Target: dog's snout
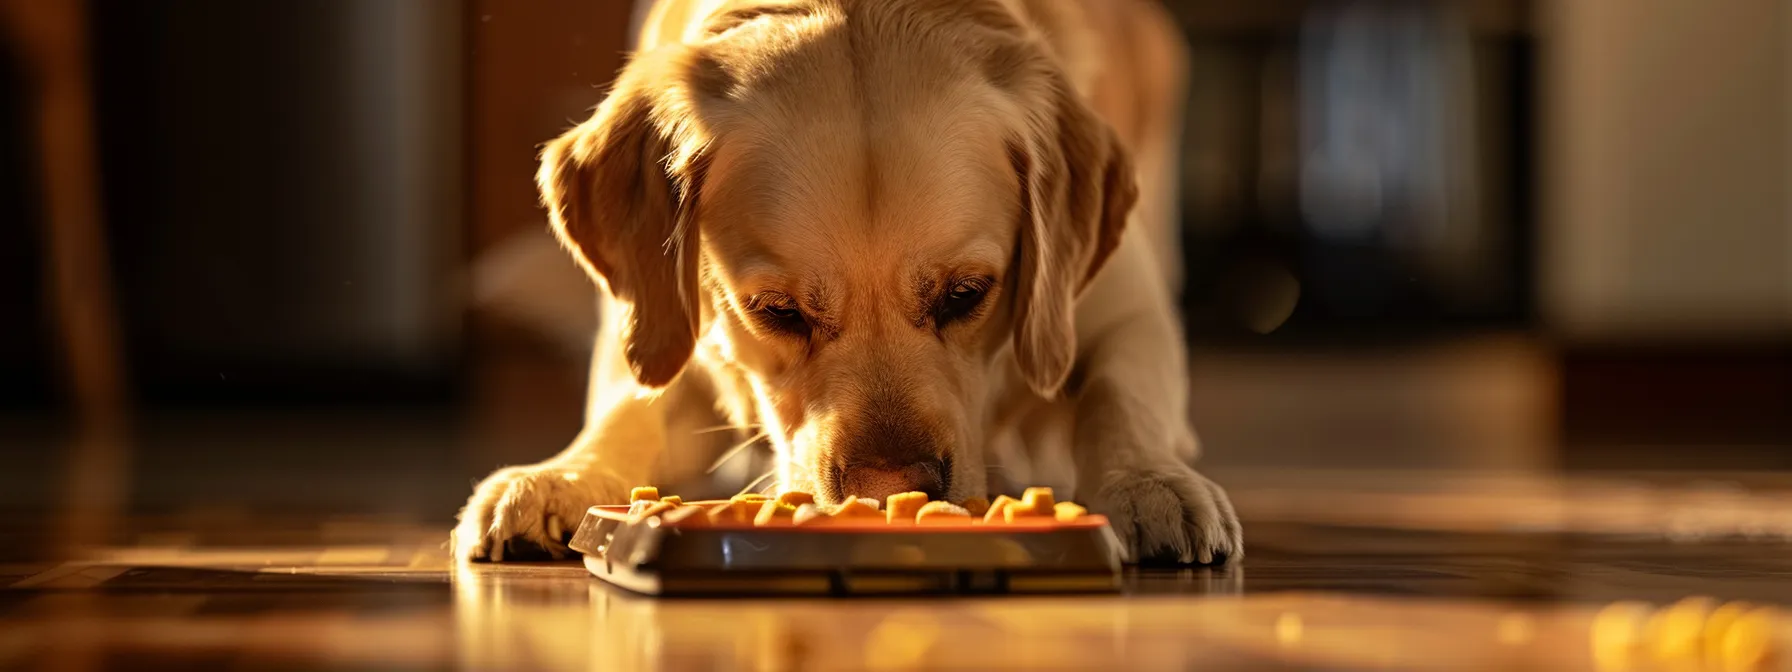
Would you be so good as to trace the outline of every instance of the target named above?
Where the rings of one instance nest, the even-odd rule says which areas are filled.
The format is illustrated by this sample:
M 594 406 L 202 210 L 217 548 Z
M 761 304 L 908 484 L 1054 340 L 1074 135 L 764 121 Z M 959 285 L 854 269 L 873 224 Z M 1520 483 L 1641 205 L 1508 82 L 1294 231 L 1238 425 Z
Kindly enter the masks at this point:
M 893 494 L 916 491 L 926 493 L 931 500 L 943 499 L 947 490 L 949 470 L 944 460 L 935 459 L 901 465 L 846 465 L 839 470 L 839 488 L 841 497 L 849 495 L 882 500 Z
M 953 443 L 939 419 L 939 414 L 911 392 L 886 386 L 874 387 L 866 396 L 867 401 L 853 411 L 840 416 L 826 451 L 827 460 L 823 469 L 824 493 L 842 499 L 847 496 L 882 499 L 894 494 L 915 491 L 926 493 L 930 499 L 942 499 L 950 488 Z

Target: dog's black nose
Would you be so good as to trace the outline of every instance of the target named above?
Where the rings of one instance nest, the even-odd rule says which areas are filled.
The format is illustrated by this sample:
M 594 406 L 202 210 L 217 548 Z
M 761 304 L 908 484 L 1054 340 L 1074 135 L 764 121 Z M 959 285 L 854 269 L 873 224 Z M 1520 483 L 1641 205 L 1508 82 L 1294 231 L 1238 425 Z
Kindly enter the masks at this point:
M 849 495 L 882 500 L 893 494 L 916 491 L 925 493 L 931 501 L 945 498 L 949 476 L 945 460 L 927 460 L 900 465 L 879 464 L 848 465 L 839 470 L 839 492 L 841 497 Z

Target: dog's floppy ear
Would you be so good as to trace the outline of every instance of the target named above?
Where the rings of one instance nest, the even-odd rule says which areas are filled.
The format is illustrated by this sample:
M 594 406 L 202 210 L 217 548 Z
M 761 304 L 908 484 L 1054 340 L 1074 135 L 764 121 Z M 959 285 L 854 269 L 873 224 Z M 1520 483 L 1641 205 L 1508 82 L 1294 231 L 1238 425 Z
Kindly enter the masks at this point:
M 605 318 L 620 320 L 625 356 L 638 382 L 650 388 L 663 388 L 677 376 L 692 355 L 699 329 L 697 277 L 699 239 L 693 212 L 704 165 L 703 144 L 692 129 L 690 106 L 671 99 L 668 75 L 677 59 L 651 57 L 628 65 L 610 94 L 589 120 L 546 144 L 536 179 L 554 231 L 598 285 L 611 293 L 623 314 Z
M 1021 224 L 1016 285 L 1014 348 L 1018 363 L 1030 386 L 1041 395 L 1054 396 L 1070 374 L 1077 353 L 1073 304 L 1117 246 L 1138 192 L 1131 162 L 1113 130 L 1085 104 L 1060 73 L 1052 73 L 1043 83 L 1051 103 L 1033 108 L 1025 132 L 1009 148 L 1021 178 L 1024 219 Z

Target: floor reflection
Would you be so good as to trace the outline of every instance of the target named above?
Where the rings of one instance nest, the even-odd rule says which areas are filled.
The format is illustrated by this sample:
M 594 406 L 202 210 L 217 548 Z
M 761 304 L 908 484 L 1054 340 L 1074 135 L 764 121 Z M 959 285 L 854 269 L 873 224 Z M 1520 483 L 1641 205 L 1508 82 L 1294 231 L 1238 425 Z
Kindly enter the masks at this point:
M 1243 571 L 1198 569 L 1135 573 L 1127 583 L 1140 591 L 1132 596 L 943 599 L 657 600 L 632 595 L 584 579 L 576 567 L 527 568 L 474 566 L 455 570 L 456 664 L 471 669 L 630 670 L 967 669 L 1098 669 L 1112 666 L 1152 669 L 1243 666 L 1272 669 L 1367 668 L 1583 669 L 1586 665 L 1587 609 L 1572 605 L 1541 605 L 1531 608 L 1472 601 L 1433 601 L 1307 593 L 1243 594 Z
M 1406 521 L 1365 518 L 1348 525 L 1306 515 L 1319 493 L 1240 489 L 1238 499 L 1259 505 L 1249 516 L 1250 553 L 1228 567 L 1131 570 L 1119 596 L 797 599 L 650 599 L 608 588 L 575 563 L 455 566 L 445 553 L 443 526 L 362 518 L 210 514 L 135 517 L 104 545 L 68 559 L 17 551 L 41 533 L 42 518 L 0 519 L 0 540 L 11 542 L 0 558 L 0 669 L 186 669 L 197 665 L 250 669 L 690 670 L 1251 668 L 1266 669 L 1596 669 L 1589 638 L 1593 613 L 1617 599 L 1668 603 L 1694 594 L 1792 606 L 1792 545 L 1781 535 L 1740 534 L 1731 523 L 1749 517 L 1707 516 L 1712 534 L 1667 534 L 1649 522 L 1712 496 L 1586 499 L 1633 521 L 1596 534 L 1581 524 L 1498 528 L 1496 513 L 1519 492 L 1543 492 L 1535 501 L 1571 501 L 1540 486 L 1526 490 L 1483 485 L 1444 493 L 1464 519 L 1393 512 Z M 1434 495 L 1386 484 L 1368 493 L 1384 504 L 1425 505 Z M 1387 511 L 1362 501 L 1363 493 L 1333 492 L 1333 510 Z M 1783 488 L 1757 497 L 1783 505 Z

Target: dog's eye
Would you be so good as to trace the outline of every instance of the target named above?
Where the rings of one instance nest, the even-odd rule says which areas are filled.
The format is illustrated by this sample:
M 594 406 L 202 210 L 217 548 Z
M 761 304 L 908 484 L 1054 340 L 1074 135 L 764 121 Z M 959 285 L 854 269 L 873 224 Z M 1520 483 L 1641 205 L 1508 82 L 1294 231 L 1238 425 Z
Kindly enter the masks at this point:
M 748 303 L 748 308 L 770 327 L 783 331 L 794 333 L 804 333 L 807 329 L 806 319 L 794 300 L 786 296 L 774 294 L 763 294 L 752 297 Z
M 955 283 L 942 299 L 938 312 L 938 321 L 942 326 L 950 322 L 963 319 L 973 315 L 981 304 L 987 292 L 988 283 L 980 280 L 966 280 Z

